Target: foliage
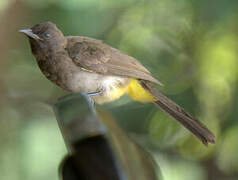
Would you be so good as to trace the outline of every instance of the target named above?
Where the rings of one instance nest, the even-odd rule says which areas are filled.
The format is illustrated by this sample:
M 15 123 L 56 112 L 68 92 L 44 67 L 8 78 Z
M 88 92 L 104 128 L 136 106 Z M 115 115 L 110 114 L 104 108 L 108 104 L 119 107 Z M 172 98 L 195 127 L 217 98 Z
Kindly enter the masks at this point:
M 1 39 L 0 44 L 0 146 L 0 167 L 1 171 L 0 179 L 57 179 L 57 167 L 66 151 L 51 106 L 56 99 L 66 93 L 47 80 L 40 72 L 30 52 L 29 45 L 25 37 L 18 33 L 18 29 L 28 27 L 43 21 L 53 21 L 67 35 L 75 35 L 88 36 L 99 39 L 140 60 L 153 74 L 157 78 L 164 83 L 165 87 L 158 87 L 161 91 L 201 120 L 216 134 L 217 140 L 216 145 L 206 148 L 173 120 L 162 112 L 155 109 L 152 105 L 135 103 L 130 101 L 129 97 L 125 97 L 115 103 L 104 106 L 119 120 L 122 127 L 136 140 L 151 151 L 158 162 L 165 180 L 176 179 L 190 179 L 195 176 L 197 180 L 210 179 L 235 179 L 238 174 L 238 159 L 236 154 L 238 134 L 237 113 L 238 91 L 237 87 L 238 77 L 238 50 L 238 33 L 237 28 L 238 6 L 237 1 L 233 0 L 202 1 L 188 0 L 175 1 L 171 0 L 121 0 L 114 1 L 108 0 L 59 0 L 22 0 L 16 1 L 0 0 L 0 35 Z

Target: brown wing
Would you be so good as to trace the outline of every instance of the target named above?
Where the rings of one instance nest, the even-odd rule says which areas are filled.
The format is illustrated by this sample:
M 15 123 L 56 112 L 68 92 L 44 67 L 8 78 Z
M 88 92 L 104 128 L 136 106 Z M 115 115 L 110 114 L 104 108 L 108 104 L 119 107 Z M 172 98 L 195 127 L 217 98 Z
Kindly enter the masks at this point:
M 75 36 L 68 36 L 67 39 L 68 39 L 67 50 L 74 63 L 79 66 L 90 71 L 96 72 L 101 74 L 122 76 L 131 77 L 138 79 L 147 80 L 156 83 L 161 84 L 157 79 L 153 78 L 150 72 L 134 58 L 129 56 L 122 53 L 118 50 L 107 45 L 98 40 L 93 39 L 85 37 Z

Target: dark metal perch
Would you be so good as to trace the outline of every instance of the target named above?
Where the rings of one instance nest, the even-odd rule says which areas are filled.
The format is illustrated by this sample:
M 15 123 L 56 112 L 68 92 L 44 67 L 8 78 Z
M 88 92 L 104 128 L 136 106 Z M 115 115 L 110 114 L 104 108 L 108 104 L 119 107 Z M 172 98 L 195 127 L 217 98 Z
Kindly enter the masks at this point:
M 132 141 L 119 127 L 111 116 L 107 113 L 101 111 L 97 113 L 92 105 L 90 99 L 85 96 L 78 94 L 74 94 L 61 98 L 55 105 L 55 113 L 66 144 L 68 148 L 69 154 L 62 162 L 60 170 L 61 178 L 65 180 L 74 180 L 78 179 L 89 180 L 154 180 L 158 179 L 158 174 L 159 170 L 150 155 Z

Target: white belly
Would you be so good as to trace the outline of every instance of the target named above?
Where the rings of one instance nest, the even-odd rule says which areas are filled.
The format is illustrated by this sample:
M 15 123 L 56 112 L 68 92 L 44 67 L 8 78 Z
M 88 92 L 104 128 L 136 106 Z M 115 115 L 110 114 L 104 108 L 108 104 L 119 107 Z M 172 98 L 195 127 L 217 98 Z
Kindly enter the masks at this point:
M 108 76 L 89 72 L 85 71 L 82 71 L 75 73 L 71 78 L 68 85 L 67 84 L 68 88 L 71 92 L 80 92 L 89 93 L 100 92 L 100 94 L 90 96 L 99 104 L 116 100 L 117 99 L 124 94 L 122 91 L 118 94 L 118 93 L 115 94 L 116 90 L 121 87 L 126 87 L 129 83 L 129 79 L 127 78 L 122 77 L 118 76 Z

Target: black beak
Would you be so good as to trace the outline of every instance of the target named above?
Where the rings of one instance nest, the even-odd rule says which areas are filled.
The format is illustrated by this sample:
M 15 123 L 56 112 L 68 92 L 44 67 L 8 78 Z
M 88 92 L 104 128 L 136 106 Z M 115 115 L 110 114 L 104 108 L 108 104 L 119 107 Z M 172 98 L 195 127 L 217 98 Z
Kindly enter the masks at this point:
M 18 31 L 22 33 L 23 33 L 29 37 L 34 39 L 37 40 L 42 40 L 39 36 L 33 33 L 31 29 L 22 29 Z

